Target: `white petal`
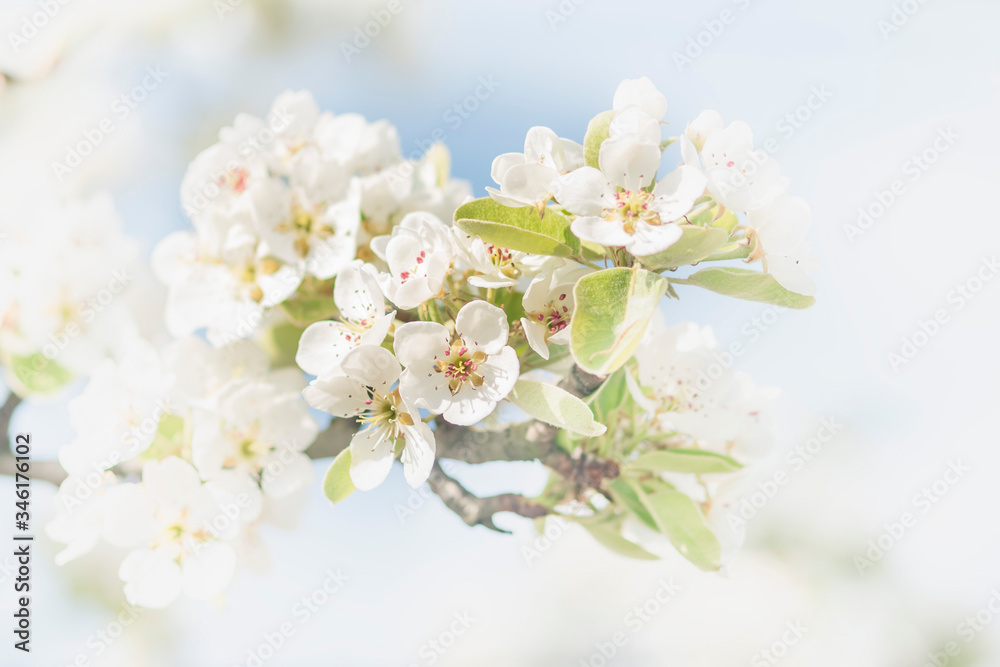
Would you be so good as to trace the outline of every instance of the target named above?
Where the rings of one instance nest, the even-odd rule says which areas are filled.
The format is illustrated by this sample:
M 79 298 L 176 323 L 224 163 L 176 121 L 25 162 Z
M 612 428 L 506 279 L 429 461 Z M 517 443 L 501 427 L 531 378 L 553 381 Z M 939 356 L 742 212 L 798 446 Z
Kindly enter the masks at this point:
M 579 217 L 571 223 L 571 232 L 582 240 L 594 242 L 604 246 L 619 247 L 628 245 L 631 241 L 631 236 L 624 229 L 622 223 L 614 221 L 607 221 L 600 217 Z
M 164 608 L 176 599 L 181 592 L 182 580 L 181 568 L 165 549 L 134 551 L 127 555 L 120 566 L 119 575 L 125 582 L 124 592 L 129 603 L 143 607 L 154 609 Z
M 632 191 L 649 185 L 656 175 L 661 159 L 661 155 L 658 145 L 640 142 L 629 136 L 606 139 L 601 145 L 599 156 L 599 163 L 601 170 L 613 185 Z
M 176 507 L 183 506 L 193 497 L 200 487 L 201 483 L 198 473 L 192 465 L 177 457 L 171 456 L 159 461 L 149 461 L 143 466 L 142 480 L 149 493 L 159 502 Z
M 493 161 L 491 171 L 491 176 L 498 185 L 503 183 L 503 177 L 511 167 L 525 163 L 525 156 L 520 153 L 507 153 L 497 156 Z
M 389 474 L 394 458 L 394 443 L 388 439 L 385 430 L 380 428 L 369 428 L 356 433 L 350 443 L 351 459 L 350 476 L 355 486 L 361 490 L 370 490 L 381 484 Z
M 781 195 L 765 207 L 748 212 L 748 225 L 754 228 L 759 236 L 765 253 L 783 255 L 790 253 L 803 242 L 811 220 L 811 211 L 807 201 L 799 197 Z
M 102 500 L 104 511 L 103 537 L 116 547 L 131 547 L 150 540 L 153 536 L 156 505 L 153 499 L 143 486 L 138 484 L 121 484 L 112 487 L 106 492 Z
M 314 381 L 302 392 L 307 403 L 314 408 L 325 411 L 335 416 L 345 418 L 360 414 L 366 410 L 365 401 L 369 399 L 368 392 L 364 385 L 357 381 L 343 376 L 338 376 L 325 379 L 318 379 Z
M 405 367 L 414 365 L 430 367 L 445 351 L 450 349 L 450 337 L 447 329 L 442 325 L 432 322 L 410 322 L 402 325 L 396 330 L 393 345 L 399 362 Z
M 700 170 L 694 167 L 684 165 L 679 167 L 659 181 L 653 190 L 654 199 L 654 207 L 663 222 L 667 222 L 679 219 L 690 211 L 695 201 L 704 193 L 707 180 Z
M 526 135 L 524 150 L 524 158 L 527 163 L 536 163 L 555 168 L 562 162 L 562 146 L 558 135 L 548 127 L 536 126 L 529 129 Z
M 683 232 L 679 225 L 672 223 L 654 226 L 643 223 L 639 223 L 635 232 L 625 246 L 629 252 L 637 257 L 643 257 L 662 252 L 682 238 Z
M 539 322 L 530 320 L 526 317 L 521 319 L 522 327 L 530 347 L 534 351 L 545 360 L 549 359 L 549 351 L 546 337 L 547 327 Z
M 342 317 L 356 322 L 372 319 L 378 315 L 384 313 L 384 299 L 375 274 L 370 264 L 363 264 L 359 261 L 341 271 L 337 276 L 334 288 L 334 299 Z
M 820 263 L 818 259 L 809 249 L 806 243 L 787 256 L 767 256 L 767 263 L 768 271 L 782 287 L 790 291 L 809 296 L 815 296 L 817 289 L 816 283 L 809 274 L 818 268 Z
M 315 472 L 309 457 L 301 452 L 294 452 L 289 449 L 277 449 L 266 456 L 262 461 L 262 468 L 261 487 L 264 493 L 273 498 L 280 498 L 288 496 L 303 488 L 310 486 L 315 478 Z
M 505 173 L 501 189 L 502 193 L 524 203 L 522 205 L 530 205 L 547 200 L 551 196 L 553 180 L 559 175 L 552 166 L 535 163 L 527 163 L 523 165 L 513 166 Z
M 346 355 L 341 366 L 343 371 L 347 376 L 379 391 L 384 394 L 398 380 L 401 369 L 400 365 L 393 354 L 381 346 L 364 345 L 357 348 Z
M 436 446 L 433 431 L 423 421 L 417 421 L 411 426 L 403 426 L 405 445 L 400 457 L 404 468 L 404 476 L 408 484 L 414 488 L 418 488 L 427 481 L 434 463 Z
M 632 105 L 638 106 L 649 115 L 660 120 L 666 113 L 668 105 L 666 98 L 658 90 L 651 80 L 646 77 L 636 79 L 626 79 L 620 83 L 613 97 L 613 110 L 618 111 Z
M 572 213 L 583 216 L 600 216 L 605 209 L 611 209 L 614 205 L 614 190 L 602 172 L 592 167 L 583 167 L 558 177 L 553 184 L 553 191 L 556 201 L 566 209 Z
M 186 555 L 182 569 L 182 584 L 185 594 L 192 598 L 200 600 L 209 600 L 221 594 L 229 584 L 235 571 L 236 556 L 231 546 L 223 542 L 216 541 L 198 545 Z
M 435 414 L 440 414 L 445 411 L 452 401 L 448 380 L 442 373 L 433 368 L 433 362 L 427 362 L 420 366 L 412 365 L 404 370 L 400 377 L 399 390 L 403 401 L 409 405 L 425 409 Z
M 477 300 L 466 304 L 460 310 L 455 321 L 456 333 L 462 337 L 464 343 L 473 350 L 480 350 L 489 355 L 499 352 L 506 344 L 509 333 L 509 328 L 506 316 L 503 310 L 485 301 Z

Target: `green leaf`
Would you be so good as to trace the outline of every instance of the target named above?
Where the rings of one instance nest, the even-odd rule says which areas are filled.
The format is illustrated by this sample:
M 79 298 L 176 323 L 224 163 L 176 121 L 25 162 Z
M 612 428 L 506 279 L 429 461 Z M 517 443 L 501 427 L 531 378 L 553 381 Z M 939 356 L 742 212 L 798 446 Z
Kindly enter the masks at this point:
M 11 355 L 10 360 L 10 370 L 18 381 L 32 394 L 51 394 L 68 384 L 74 378 L 73 374 L 42 354 L 38 353 L 28 356 Z
M 683 231 L 682 237 L 675 243 L 664 251 L 654 255 L 638 258 L 643 265 L 654 270 L 662 270 L 697 263 L 712 254 L 727 242 L 729 234 L 726 230 L 714 227 L 701 227 L 684 224 L 679 226 Z
M 628 397 L 628 392 L 624 369 L 620 368 L 608 377 L 604 381 L 597 390 L 588 397 L 587 402 L 594 411 L 596 418 L 603 422 L 607 421 L 606 417 L 619 408 Z
M 551 208 L 545 209 L 543 217 L 535 207 L 507 207 L 488 197 L 469 202 L 459 207 L 455 213 L 455 225 L 467 233 L 477 235 L 485 241 L 508 249 L 549 256 L 570 257 L 580 253 L 580 241 L 570 232 L 570 218 Z
M 727 209 L 722 215 L 712 221 L 711 224 L 713 227 L 725 229 L 730 234 L 739 222 L 737 215 L 732 211 Z
M 815 301 L 814 297 L 801 295 L 787 290 L 779 285 L 773 276 L 747 269 L 727 267 L 715 267 L 700 270 L 688 277 L 682 284 L 692 284 L 723 295 L 797 309 L 811 308 Z
M 507 398 L 532 417 L 574 433 L 591 437 L 601 435 L 606 432 L 607 427 L 595 421 L 591 410 L 584 401 L 557 386 L 540 382 L 522 379 L 517 381 Z
M 267 333 L 263 341 L 271 360 L 271 368 L 279 368 L 295 365 L 295 360 L 300 338 L 305 329 L 289 322 L 282 322 L 272 327 Z
M 300 296 L 283 302 L 281 306 L 293 325 L 303 329 L 316 322 L 333 319 L 337 315 L 338 311 L 332 296 L 312 296 L 304 297 Z
M 609 136 L 609 127 L 613 117 L 614 112 L 610 110 L 600 113 L 589 121 L 584 140 L 584 150 L 585 164 L 590 167 L 599 168 L 599 155 L 600 147 L 603 142 Z
M 622 476 L 607 484 L 613 497 L 619 505 L 623 506 L 634 514 L 650 528 L 654 530 L 659 530 L 657 523 L 642 499 L 645 495 L 638 481 L 632 478 Z
M 508 322 L 512 326 L 517 322 L 526 314 L 523 305 L 523 293 L 513 289 L 501 289 L 496 291 L 493 303 L 505 312 Z
M 626 470 L 641 470 L 653 472 L 660 472 L 664 471 L 701 474 L 720 473 L 730 473 L 738 471 L 743 467 L 738 461 L 727 456 L 704 450 L 690 449 L 670 449 L 644 453 L 626 466 Z
M 746 245 L 738 245 L 731 250 L 717 252 L 704 259 L 704 261 L 718 261 L 740 259 L 745 259 L 749 257 L 751 249 Z
M 163 414 L 160 419 L 157 432 L 150 447 L 141 454 L 141 458 L 145 460 L 159 460 L 168 456 L 181 456 L 185 447 L 185 419 L 179 415 L 169 414 Z
M 720 568 L 721 546 L 718 540 L 709 528 L 701 509 L 697 503 L 683 493 L 669 490 L 662 490 L 649 494 L 639 494 L 642 502 L 654 519 L 660 532 L 664 534 L 682 555 L 702 570 L 709 571 L 716 571 Z
M 609 521 L 590 521 L 584 520 L 578 521 L 596 540 L 606 547 L 622 555 L 632 558 L 648 560 L 658 560 L 659 557 L 647 551 L 640 546 L 624 538 L 621 534 L 622 519 L 616 519 Z
M 357 490 L 350 476 L 351 458 L 350 449 L 346 448 L 337 455 L 325 474 L 323 482 L 323 492 L 333 505 L 343 500 Z
M 571 322 L 571 352 L 577 364 L 586 371 L 598 375 L 606 375 L 618 369 L 631 357 L 668 286 L 667 280 L 661 276 L 637 267 L 608 269 L 589 274 L 578 281 L 574 289 L 575 307 Z

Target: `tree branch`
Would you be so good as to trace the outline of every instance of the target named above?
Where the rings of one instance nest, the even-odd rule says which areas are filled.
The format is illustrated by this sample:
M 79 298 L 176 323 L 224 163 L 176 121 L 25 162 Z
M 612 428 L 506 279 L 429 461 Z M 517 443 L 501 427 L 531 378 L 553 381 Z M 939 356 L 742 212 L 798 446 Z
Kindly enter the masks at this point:
M 545 506 L 517 494 L 504 494 L 479 498 L 471 493 L 458 482 L 446 474 L 436 462 L 428 480 L 431 490 L 440 497 L 446 506 L 454 512 L 469 526 L 481 525 L 491 530 L 503 533 L 510 532 L 499 528 L 492 522 L 495 513 L 508 511 L 530 519 L 545 516 L 550 511 Z
M 11 447 L 9 432 L 11 420 L 16 409 L 22 402 L 22 398 L 11 391 L 4 403 L 0 408 L 0 475 L 14 476 L 17 472 L 15 456 Z M 28 475 L 32 479 L 48 481 L 58 486 L 66 476 L 65 472 L 57 461 L 31 461 Z

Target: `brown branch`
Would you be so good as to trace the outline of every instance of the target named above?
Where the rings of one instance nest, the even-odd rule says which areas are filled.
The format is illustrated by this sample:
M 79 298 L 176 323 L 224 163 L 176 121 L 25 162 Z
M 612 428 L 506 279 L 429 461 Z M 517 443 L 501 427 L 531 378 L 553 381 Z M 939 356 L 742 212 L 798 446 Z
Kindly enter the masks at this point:
M 11 420 L 16 409 L 23 401 L 21 397 L 11 391 L 0 410 L 0 475 L 14 476 L 18 472 L 16 459 L 11 447 L 9 432 Z M 50 482 L 58 486 L 66 476 L 65 472 L 57 461 L 31 461 L 28 476 L 32 479 L 37 479 Z
M 526 518 L 537 518 L 545 515 L 550 511 L 546 507 L 534 501 L 517 494 L 503 494 L 485 497 L 477 497 L 448 475 L 435 462 L 428 481 L 432 491 L 440 497 L 444 504 L 456 514 L 469 526 L 481 525 L 491 530 L 503 533 L 510 532 L 499 528 L 494 524 L 493 517 L 497 512 L 512 512 Z

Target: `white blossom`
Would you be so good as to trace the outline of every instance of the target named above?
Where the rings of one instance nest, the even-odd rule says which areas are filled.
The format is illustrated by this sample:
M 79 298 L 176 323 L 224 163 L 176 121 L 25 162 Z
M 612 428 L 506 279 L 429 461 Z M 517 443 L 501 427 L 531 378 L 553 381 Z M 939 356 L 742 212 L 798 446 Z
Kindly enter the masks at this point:
M 455 337 L 442 325 L 432 322 L 413 322 L 402 325 L 395 334 L 394 347 L 398 358 L 405 368 L 400 380 L 400 391 L 404 402 L 443 416 L 445 420 L 457 425 L 472 425 L 490 415 L 498 403 L 509 394 L 519 375 L 519 364 L 516 352 L 507 344 L 509 329 L 505 313 L 500 309 L 484 301 L 473 301 L 462 307 L 455 320 Z

